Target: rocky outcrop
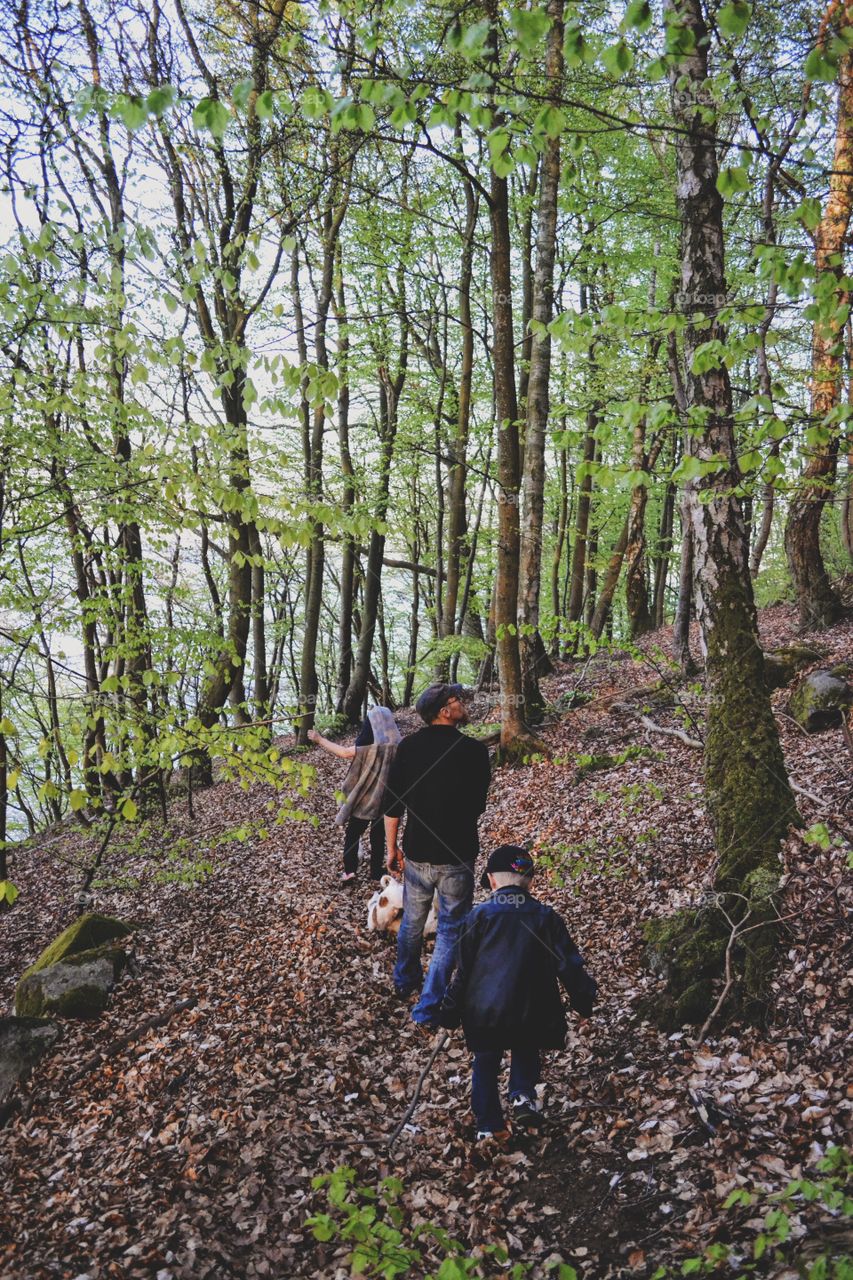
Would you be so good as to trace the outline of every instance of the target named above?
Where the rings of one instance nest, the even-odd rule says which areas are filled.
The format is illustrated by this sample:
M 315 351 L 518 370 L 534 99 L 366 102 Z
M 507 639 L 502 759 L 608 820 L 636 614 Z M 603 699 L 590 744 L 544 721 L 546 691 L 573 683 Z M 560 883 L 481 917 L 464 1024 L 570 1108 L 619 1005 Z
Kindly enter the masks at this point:
M 853 704 L 853 687 L 846 678 L 848 668 L 844 666 L 832 669 L 820 669 L 809 674 L 798 686 L 790 698 L 787 710 L 789 715 L 810 734 L 841 725 L 845 711 Z
M 19 1016 L 35 1018 L 51 1015 L 86 1019 L 98 1017 L 104 1010 L 124 958 L 123 954 L 114 950 L 108 954 L 84 953 L 26 975 L 20 980 L 16 989 L 16 1011 Z
M 117 919 L 88 912 L 79 918 L 52 942 L 23 974 L 17 985 L 15 1001 L 16 1013 L 21 1017 L 39 1018 L 50 1013 L 66 1017 L 93 1018 L 103 1012 L 110 992 L 126 962 L 126 953 L 115 943 L 132 933 L 131 927 Z
M 14 1085 L 41 1057 L 52 1049 L 60 1034 L 57 1024 L 44 1018 L 0 1017 L 0 1108 L 4 1104 Z
M 789 685 L 801 670 L 824 657 L 824 653 L 805 645 L 787 645 L 764 653 L 764 678 L 766 687 L 771 690 Z

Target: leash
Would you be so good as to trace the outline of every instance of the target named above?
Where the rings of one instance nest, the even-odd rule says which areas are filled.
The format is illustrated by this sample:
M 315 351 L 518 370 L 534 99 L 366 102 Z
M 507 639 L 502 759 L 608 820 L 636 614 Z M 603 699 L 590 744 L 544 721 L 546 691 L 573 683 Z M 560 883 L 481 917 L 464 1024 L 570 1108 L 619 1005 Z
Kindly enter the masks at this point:
M 443 1030 L 436 1038 L 429 1057 L 417 1081 L 412 1098 L 405 1113 L 389 1139 L 388 1148 L 390 1152 L 404 1128 L 411 1118 L 417 1106 L 423 1084 L 438 1055 L 448 1042 L 450 1035 L 447 1030 Z

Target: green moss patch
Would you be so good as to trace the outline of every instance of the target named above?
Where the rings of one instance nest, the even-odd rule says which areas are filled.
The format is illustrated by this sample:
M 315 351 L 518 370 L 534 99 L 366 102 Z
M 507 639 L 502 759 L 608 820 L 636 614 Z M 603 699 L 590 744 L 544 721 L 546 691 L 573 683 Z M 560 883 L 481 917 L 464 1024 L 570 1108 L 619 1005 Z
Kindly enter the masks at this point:
M 78 918 L 53 941 L 45 949 L 34 963 L 25 970 L 22 979 L 75 955 L 96 950 L 107 944 L 128 936 L 133 932 L 132 927 L 115 918 L 94 913 L 86 913 Z

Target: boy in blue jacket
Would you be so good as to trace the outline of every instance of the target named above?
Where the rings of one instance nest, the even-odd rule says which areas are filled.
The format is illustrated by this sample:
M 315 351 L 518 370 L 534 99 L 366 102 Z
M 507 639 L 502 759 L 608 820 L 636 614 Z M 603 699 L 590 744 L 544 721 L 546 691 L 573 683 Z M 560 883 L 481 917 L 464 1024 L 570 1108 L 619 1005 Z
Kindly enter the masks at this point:
M 505 1136 L 506 1129 L 497 1080 L 504 1051 L 511 1051 L 509 1095 L 513 1125 L 533 1128 L 541 1122 L 534 1091 L 540 1075 L 540 1050 L 564 1047 L 566 1023 L 557 980 L 566 987 L 572 1008 L 583 1018 L 590 1015 L 597 988 L 558 913 L 530 895 L 534 865 L 527 850 L 504 844 L 491 853 L 480 884 L 492 890 L 490 899 L 474 908 L 466 918 L 458 946 L 457 967 L 437 1019 L 445 1028 L 462 1025 L 468 1048 L 473 1051 L 472 1100 L 477 1140 Z

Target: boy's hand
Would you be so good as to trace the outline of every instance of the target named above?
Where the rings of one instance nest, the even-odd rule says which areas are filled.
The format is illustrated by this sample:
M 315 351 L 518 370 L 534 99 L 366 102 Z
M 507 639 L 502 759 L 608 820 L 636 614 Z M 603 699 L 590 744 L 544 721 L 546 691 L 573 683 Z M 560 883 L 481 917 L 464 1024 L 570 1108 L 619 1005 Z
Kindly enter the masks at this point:
M 320 735 L 314 728 L 308 730 L 306 735 L 308 740 L 313 743 L 319 741 Z

